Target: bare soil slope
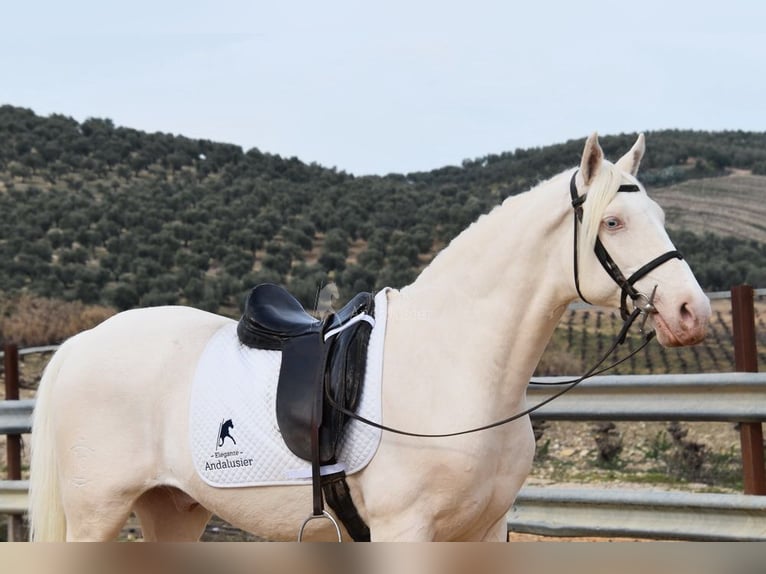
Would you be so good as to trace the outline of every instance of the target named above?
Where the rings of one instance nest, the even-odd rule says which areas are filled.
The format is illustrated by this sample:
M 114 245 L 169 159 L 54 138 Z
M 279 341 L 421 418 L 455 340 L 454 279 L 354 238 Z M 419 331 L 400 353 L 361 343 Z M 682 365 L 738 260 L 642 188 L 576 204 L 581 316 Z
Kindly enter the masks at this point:
M 650 189 L 649 194 L 662 206 L 666 213 L 668 227 L 672 229 L 681 229 L 697 233 L 710 232 L 724 236 L 731 236 L 766 243 L 766 176 L 753 175 L 739 170 L 727 176 L 686 181 L 669 187 Z

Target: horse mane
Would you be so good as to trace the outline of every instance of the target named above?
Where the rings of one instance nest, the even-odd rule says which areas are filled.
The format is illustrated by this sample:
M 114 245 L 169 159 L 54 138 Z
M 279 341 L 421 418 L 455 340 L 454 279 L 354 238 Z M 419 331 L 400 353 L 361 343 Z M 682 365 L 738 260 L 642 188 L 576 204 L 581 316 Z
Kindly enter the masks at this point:
M 622 182 L 624 174 L 610 162 L 603 161 L 587 192 L 587 199 L 583 205 L 583 216 L 578 257 L 582 260 L 593 251 L 605 210 L 610 203 L 615 197 Z
M 572 171 L 566 171 L 540 183 L 526 192 L 509 196 L 501 204 L 494 206 L 490 212 L 483 214 L 466 228 L 451 241 L 448 247 L 439 252 L 421 273 L 416 282 L 432 277 L 439 270 L 466 259 L 465 246 L 491 243 L 491 235 L 496 233 L 497 229 L 483 225 L 497 211 L 539 189 L 553 185 L 568 185 Z M 610 202 L 615 198 L 618 188 L 626 177 L 633 183 L 637 183 L 634 178 L 625 174 L 610 162 L 604 160 L 587 191 L 587 199 L 583 205 L 583 220 L 581 226 L 578 257 L 582 260 L 592 255 L 603 215 Z M 485 241 L 480 242 L 475 240 L 476 234 L 485 234 Z M 561 210 L 566 209 L 566 204 L 562 204 Z M 567 217 L 566 222 L 572 222 Z

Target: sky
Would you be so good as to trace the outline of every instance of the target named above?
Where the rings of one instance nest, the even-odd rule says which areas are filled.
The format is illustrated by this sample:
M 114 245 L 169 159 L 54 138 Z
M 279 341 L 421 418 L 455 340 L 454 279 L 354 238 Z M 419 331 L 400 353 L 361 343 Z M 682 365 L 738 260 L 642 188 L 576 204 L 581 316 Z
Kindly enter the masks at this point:
M 553 144 L 597 133 L 612 134 L 672 128 L 689 129 L 766 131 L 766 3 L 761 0 L 632 2 L 475 0 L 310 1 L 306 0 L 134 0 L 120 3 L 103 0 L 2 0 L 0 46 L 0 103 L 30 108 L 40 115 L 60 113 L 81 121 L 89 117 L 109 118 L 119 125 L 150 132 L 165 132 L 235 144 L 361 175 L 426 171 L 491 154 Z

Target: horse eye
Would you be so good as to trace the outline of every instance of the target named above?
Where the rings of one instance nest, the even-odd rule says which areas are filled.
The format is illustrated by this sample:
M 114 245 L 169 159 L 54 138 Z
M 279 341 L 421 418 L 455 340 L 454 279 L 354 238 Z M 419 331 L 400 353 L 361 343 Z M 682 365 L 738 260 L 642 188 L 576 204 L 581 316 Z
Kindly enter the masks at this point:
M 614 230 L 622 227 L 622 222 L 619 218 L 615 217 L 610 217 L 605 219 L 603 223 L 606 228 L 610 230 Z

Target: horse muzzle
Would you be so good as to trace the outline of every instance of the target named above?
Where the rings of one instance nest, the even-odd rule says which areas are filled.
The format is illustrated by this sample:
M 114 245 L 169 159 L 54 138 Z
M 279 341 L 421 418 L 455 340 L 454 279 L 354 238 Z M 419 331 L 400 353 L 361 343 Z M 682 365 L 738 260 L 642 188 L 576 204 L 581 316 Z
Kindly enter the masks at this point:
M 700 296 L 675 304 L 658 302 L 655 307 L 655 312 L 649 313 L 649 320 L 654 328 L 659 342 L 666 347 L 674 347 L 694 345 L 704 341 L 711 312 L 709 300 L 700 292 Z

